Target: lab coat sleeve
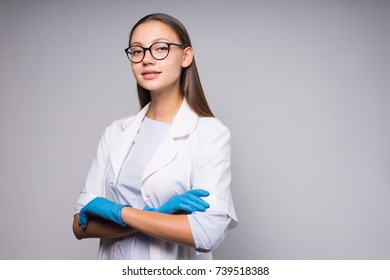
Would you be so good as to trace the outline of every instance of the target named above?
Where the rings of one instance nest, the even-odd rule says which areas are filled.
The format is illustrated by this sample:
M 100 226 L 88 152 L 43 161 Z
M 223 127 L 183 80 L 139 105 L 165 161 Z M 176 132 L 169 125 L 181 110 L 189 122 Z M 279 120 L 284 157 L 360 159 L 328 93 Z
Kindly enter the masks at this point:
M 218 247 L 225 237 L 227 233 L 228 226 L 231 220 L 229 216 L 223 213 L 218 212 L 208 211 L 207 213 L 203 212 L 194 212 L 189 215 L 188 214 L 188 218 L 194 240 L 196 252 L 197 254 L 206 253 L 214 250 Z
M 220 212 L 228 215 L 231 219 L 229 225 L 229 229 L 237 226 L 237 219 L 234 207 L 230 188 L 231 176 L 231 137 L 230 130 L 216 118 L 201 118 L 198 131 L 198 138 L 195 155 L 196 160 L 195 169 L 193 176 L 193 189 L 204 189 L 209 191 L 210 195 L 204 199 L 211 205 L 208 211 Z
M 81 189 L 76 205 L 75 210 L 75 214 L 79 212 L 83 206 L 84 206 L 93 199 L 98 196 L 103 197 L 105 196 L 105 177 L 107 169 L 109 165 L 109 153 L 110 139 L 115 132 L 117 126 L 118 128 L 118 123 L 113 123 L 112 125 L 106 128 L 104 133 L 99 142 L 96 155 L 92 162 L 85 181 Z

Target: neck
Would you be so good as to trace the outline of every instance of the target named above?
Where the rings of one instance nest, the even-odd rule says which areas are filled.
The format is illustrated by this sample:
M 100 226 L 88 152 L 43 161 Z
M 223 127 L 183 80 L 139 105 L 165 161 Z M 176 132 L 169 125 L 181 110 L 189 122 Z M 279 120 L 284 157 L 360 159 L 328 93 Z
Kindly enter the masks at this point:
M 159 121 L 168 123 L 172 123 L 173 120 L 182 103 L 183 98 L 179 92 L 174 94 L 152 92 L 151 95 L 151 104 L 149 108 L 148 112 L 146 116 L 151 119 Z

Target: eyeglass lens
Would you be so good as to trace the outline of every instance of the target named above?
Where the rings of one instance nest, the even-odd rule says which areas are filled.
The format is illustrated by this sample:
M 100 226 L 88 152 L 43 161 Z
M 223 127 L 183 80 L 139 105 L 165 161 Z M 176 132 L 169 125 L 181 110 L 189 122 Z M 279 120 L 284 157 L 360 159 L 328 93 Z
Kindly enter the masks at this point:
M 167 43 L 161 42 L 157 42 L 153 44 L 152 44 L 149 49 L 150 52 L 154 59 L 161 60 L 167 57 L 169 52 L 169 46 Z M 128 54 L 131 61 L 135 63 L 142 61 L 145 55 L 145 49 L 140 46 L 133 46 L 129 48 Z

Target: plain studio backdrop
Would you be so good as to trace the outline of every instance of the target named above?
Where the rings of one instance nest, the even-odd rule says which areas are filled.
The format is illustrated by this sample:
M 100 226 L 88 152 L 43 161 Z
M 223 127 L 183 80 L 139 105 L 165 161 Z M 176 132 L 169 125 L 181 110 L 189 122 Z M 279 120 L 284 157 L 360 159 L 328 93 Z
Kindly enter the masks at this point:
M 233 156 L 231 188 L 240 225 L 230 232 L 213 256 L 217 259 L 390 259 L 390 74 L 389 67 L 390 33 L 390 1 L 136 1 L 48 1 L 10 0 L 0 2 L 0 222 L 0 259 L 96 259 L 98 240 L 76 240 L 71 229 L 74 206 L 105 127 L 117 119 L 137 113 L 139 109 L 135 82 L 125 52 L 131 27 L 144 15 L 154 12 L 165 12 L 181 20 L 190 33 L 201 78 L 209 102 L 216 116 L 231 129 Z

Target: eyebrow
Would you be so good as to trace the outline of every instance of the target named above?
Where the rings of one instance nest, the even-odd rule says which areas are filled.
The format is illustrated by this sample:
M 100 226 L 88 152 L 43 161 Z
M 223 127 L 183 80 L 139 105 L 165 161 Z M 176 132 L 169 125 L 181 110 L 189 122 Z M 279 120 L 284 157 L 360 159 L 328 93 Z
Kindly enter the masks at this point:
M 152 42 L 152 44 L 156 42 L 165 41 L 169 42 L 172 41 L 166 38 L 162 37 L 160 38 L 154 39 Z M 138 45 L 143 46 L 145 45 L 140 42 L 136 41 L 137 42 L 132 42 L 130 45 L 130 46 L 134 45 Z

